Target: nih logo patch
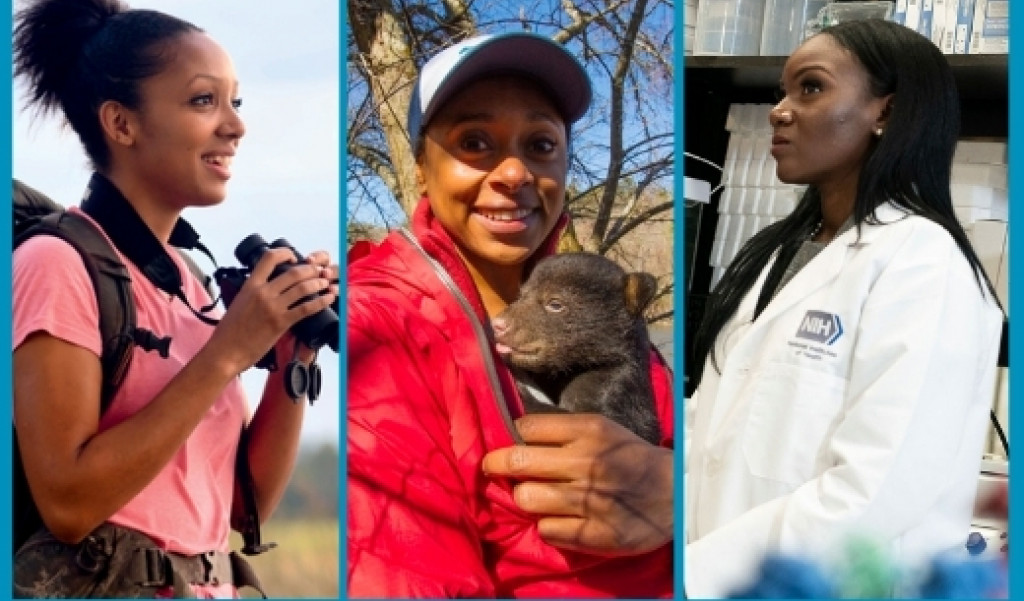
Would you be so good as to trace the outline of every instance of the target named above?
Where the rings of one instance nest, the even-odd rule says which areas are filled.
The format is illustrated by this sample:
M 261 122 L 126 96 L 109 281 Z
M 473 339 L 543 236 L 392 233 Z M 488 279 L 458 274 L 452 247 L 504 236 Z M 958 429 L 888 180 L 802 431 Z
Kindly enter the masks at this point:
M 835 314 L 813 310 L 809 310 L 801 322 L 796 337 L 810 340 L 828 345 L 832 345 L 843 333 L 843 328 L 839 316 Z

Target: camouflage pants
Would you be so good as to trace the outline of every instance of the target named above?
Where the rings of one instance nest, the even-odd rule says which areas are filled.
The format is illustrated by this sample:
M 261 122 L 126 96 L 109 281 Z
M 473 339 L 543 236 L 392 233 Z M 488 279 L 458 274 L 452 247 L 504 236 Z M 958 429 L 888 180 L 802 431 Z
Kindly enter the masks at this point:
M 13 559 L 13 597 L 18 598 L 40 597 L 47 598 L 153 598 L 159 589 L 167 584 L 138 571 L 138 554 L 146 549 L 156 549 L 155 543 L 148 537 L 134 530 L 103 524 L 80 543 L 72 545 L 61 542 L 45 529 L 38 531 L 18 550 Z M 190 588 L 175 586 L 175 593 L 190 594 Z

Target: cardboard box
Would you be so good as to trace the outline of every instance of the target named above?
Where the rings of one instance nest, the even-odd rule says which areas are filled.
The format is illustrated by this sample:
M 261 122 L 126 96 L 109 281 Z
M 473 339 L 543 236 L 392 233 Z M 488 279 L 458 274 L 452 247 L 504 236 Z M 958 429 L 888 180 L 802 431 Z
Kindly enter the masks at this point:
M 945 30 L 943 33 L 943 39 L 940 47 L 943 53 L 948 54 L 954 54 L 957 18 L 961 0 L 945 0 L 946 4 L 945 17 Z
M 933 12 L 934 4 L 933 0 L 921 0 L 920 16 L 917 31 L 927 38 L 931 39 L 933 24 Z
M 931 33 L 930 38 L 935 45 L 941 49 L 946 28 L 946 6 L 947 0 L 934 0 L 932 9 L 933 13 L 931 27 Z
M 722 250 L 724 246 L 724 239 L 716 236 L 713 242 L 712 250 L 709 259 L 709 265 L 716 267 L 722 265 Z
M 906 25 L 906 18 L 907 4 L 908 0 L 896 0 L 893 16 L 893 21 L 897 23 Z
M 905 16 L 904 25 L 910 29 L 917 30 L 920 22 L 921 12 L 921 6 L 922 0 L 907 0 L 906 12 Z
M 983 186 L 994 188 L 1007 189 L 1008 178 L 1006 165 L 977 164 L 969 163 L 952 163 L 951 178 L 953 183 Z
M 1003 141 L 973 140 L 960 140 L 957 144 L 953 160 L 954 163 L 960 163 L 975 164 L 980 163 L 998 165 L 1005 165 L 1007 161 L 1007 143 Z
M 734 207 L 735 203 L 736 189 L 732 186 L 726 186 L 723 190 L 723 192 L 719 200 L 718 207 L 718 213 L 721 214 L 735 213 Z
M 1008 52 L 1009 38 L 1009 0 L 976 0 L 969 52 L 971 54 L 1004 54 Z
M 1008 266 L 1007 249 L 1008 245 L 1007 222 L 999 220 L 979 220 L 971 225 L 968 231 L 968 236 L 980 261 L 982 266 L 996 290 L 998 298 L 1004 307 L 1008 307 Z
M 993 219 L 992 211 L 987 208 L 983 208 L 959 206 L 953 206 L 954 212 L 958 221 L 964 229 L 968 229 L 976 223 Z
M 954 207 L 970 207 L 982 209 L 988 209 L 1004 216 L 1008 211 L 1008 197 L 1007 190 L 1003 189 L 967 184 L 951 183 L 951 196 Z
M 782 218 L 789 215 L 794 210 L 803 191 L 796 187 L 776 188 L 773 197 L 773 216 Z
M 696 27 L 697 16 L 698 12 L 697 2 L 695 1 L 687 0 L 685 7 L 684 23 L 688 26 Z
M 957 17 L 953 53 L 956 54 L 967 54 L 969 49 L 974 17 L 976 0 L 959 0 L 959 5 L 957 11 Z
M 1008 442 L 1010 437 L 1008 408 L 1009 402 L 1009 384 L 1008 368 L 998 367 L 994 396 L 993 408 L 1006 436 Z M 992 427 L 988 452 L 997 457 L 1005 457 L 1005 451 L 996 431 Z M 1004 309 L 1008 310 L 1008 306 L 1004 303 Z

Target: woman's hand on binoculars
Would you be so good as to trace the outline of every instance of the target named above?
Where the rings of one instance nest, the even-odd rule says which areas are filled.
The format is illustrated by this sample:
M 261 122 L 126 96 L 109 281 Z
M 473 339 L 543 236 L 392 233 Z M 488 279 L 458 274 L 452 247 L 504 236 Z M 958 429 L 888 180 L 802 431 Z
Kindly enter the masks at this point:
M 304 363 L 309 364 L 316 356 L 316 351 L 300 341 L 290 330 L 286 330 L 276 345 L 280 364 L 287 362 L 284 358 L 289 358 L 296 354 L 295 358 Z M 306 257 L 307 262 L 321 267 L 321 277 L 328 278 L 332 295 L 328 305 L 337 297 L 340 269 L 338 265 L 330 263 L 330 255 L 323 251 L 316 251 Z
M 338 295 L 338 266 L 330 264 L 330 254 L 320 251 L 309 253 L 304 263 L 298 263 L 293 250 L 286 248 L 271 248 L 266 251 L 256 265 L 221 320 L 210 343 L 224 346 L 223 351 L 232 368 L 240 373 L 254 364 L 287 333 L 290 327 L 300 320 L 316 313 L 329 306 Z M 275 267 L 282 263 L 292 263 L 292 266 L 270 279 Z

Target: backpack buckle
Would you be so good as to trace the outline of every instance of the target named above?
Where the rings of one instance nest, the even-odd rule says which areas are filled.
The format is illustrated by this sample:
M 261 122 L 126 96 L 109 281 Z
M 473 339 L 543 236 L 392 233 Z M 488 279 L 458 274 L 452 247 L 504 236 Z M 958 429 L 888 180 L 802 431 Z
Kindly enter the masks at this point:
M 142 574 L 138 584 L 147 587 L 160 587 L 165 586 L 169 583 L 170 565 L 170 561 L 166 554 L 160 549 L 156 548 L 143 548 L 135 550 L 137 554 L 141 554 Z
M 213 584 L 215 586 L 220 584 L 220 575 L 215 569 L 215 565 L 211 558 L 215 556 L 215 551 L 209 551 L 200 554 L 198 557 L 201 563 L 203 572 L 202 575 L 203 583 Z
M 80 544 L 76 556 L 76 563 L 79 569 L 91 574 L 95 574 L 106 565 L 113 551 L 111 544 L 105 537 L 98 537 L 94 535 L 90 535 Z

